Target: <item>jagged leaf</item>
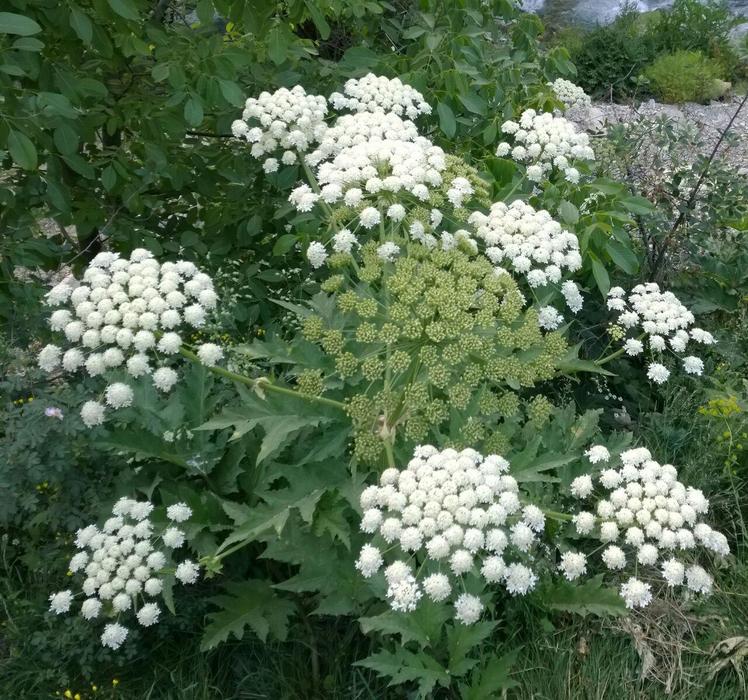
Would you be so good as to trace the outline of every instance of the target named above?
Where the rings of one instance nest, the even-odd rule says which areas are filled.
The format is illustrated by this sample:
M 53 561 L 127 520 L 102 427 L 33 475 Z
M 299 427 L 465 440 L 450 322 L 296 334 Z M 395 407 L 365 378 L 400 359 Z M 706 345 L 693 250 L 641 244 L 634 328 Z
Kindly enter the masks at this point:
M 394 652 L 384 650 L 374 654 L 363 660 L 354 664 L 373 670 L 381 676 L 388 677 L 392 686 L 414 681 L 418 683 L 418 697 L 424 698 L 432 691 L 437 684 L 445 687 L 449 685 L 451 681 L 449 673 L 435 660 L 423 652 L 414 653 L 403 648 L 399 648 Z
M 469 659 L 468 654 L 483 641 L 488 638 L 497 625 L 495 621 L 484 620 L 471 625 L 455 624 L 449 628 L 447 634 L 449 657 L 449 671 L 452 676 L 462 676 L 475 666 L 477 659 Z
M 231 634 L 239 640 L 243 638 L 246 626 L 250 628 L 261 641 L 265 642 L 269 634 L 280 641 L 285 641 L 288 629 L 288 618 L 295 610 L 295 605 L 277 594 L 265 580 L 251 580 L 228 583 L 225 587 L 227 594 L 214 597 L 210 600 L 222 610 L 209 614 L 211 620 L 205 630 L 201 643 L 201 650 L 206 651 L 226 641 Z
M 539 596 L 546 609 L 574 613 L 584 617 L 589 614 L 599 616 L 621 616 L 626 614 L 626 608 L 623 600 L 615 589 L 603 584 L 602 574 L 577 585 L 561 580 L 543 587 L 539 592 Z
M 472 673 L 470 686 L 461 685 L 460 690 L 462 700 L 486 700 L 498 696 L 499 691 L 506 690 L 514 687 L 518 684 L 510 678 L 510 671 L 516 659 L 518 651 L 514 651 L 499 657 L 490 657 L 486 659 L 480 668 Z
M 445 605 L 440 605 L 429 601 L 421 605 L 413 612 L 406 615 L 390 610 L 375 616 L 359 618 L 359 623 L 364 634 L 368 634 L 374 631 L 389 635 L 400 635 L 401 643 L 406 644 L 412 641 L 417 642 L 420 647 L 424 648 L 438 643 L 441 635 L 441 628 L 444 622 L 450 617 Z

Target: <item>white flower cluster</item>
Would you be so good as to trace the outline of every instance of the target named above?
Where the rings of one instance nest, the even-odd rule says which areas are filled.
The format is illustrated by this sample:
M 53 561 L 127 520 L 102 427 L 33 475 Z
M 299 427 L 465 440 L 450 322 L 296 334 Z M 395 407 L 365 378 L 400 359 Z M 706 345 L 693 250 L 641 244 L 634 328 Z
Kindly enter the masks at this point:
M 513 160 L 528 164 L 526 174 L 528 179 L 534 182 L 541 182 L 555 168 L 564 173 L 565 178 L 570 182 L 575 183 L 579 182 L 580 172 L 572 165 L 574 161 L 594 161 L 594 154 L 587 135 L 577 130 L 573 123 L 562 117 L 529 109 L 522 113 L 519 122 L 507 121 L 501 127 L 503 133 L 513 136 L 514 146 L 507 142 L 503 142 L 498 145 L 496 154 L 501 157 L 510 156 Z
M 608 309 L 618 314 L 616 324 L 640 337 L 627 338 L 624 342 L 625 353 L 629 356 L 638 356 L 646 350 L 642 339 L 646 339 L 650 352 L 660 354 L 668 350 L 678 355 L 684 354 L 690 341 L 704 345 L 710 345 L 716 342 L 711 333 L 693 326 L 695 319 L 693 313 L 684 306 L 672 292 L 662 292 L 656 282 L 636 285 L 627 297 L 624 289 L 616 286 L 609 290 L 607 303 Z M 648 365 L 647 377 L 660 385 L 670 377 L 670 370 L 660 362 L 653 362 Z M 704 369 L 704 362 L 698 357 L 690 355 L 683 358 L 683 368 L 686 373 L 701 376 Z
M 377 113 L 348 114 L 338 117 L 332 125 L 328 127 L 316 149 L 306 155 L 305 162 L 311 166 L 316 166 L 321 162 L 340 153 L 343 149 L 373 141 L 416 141 L 419 137 L 418 129 L 412 121 L 404 120 L 392 113 Z
M 258 159 L 282 150 L 281 161 L 289 165 L 297 162 L 298 153 L 307 151 L 311 145 L 321 140 L 326 130 L 325 117 L 327 110 L 327 102 L 323 96 L 308 95 L 302 86 L 298 85 L 289 90 L 283 87 L 273 93 L 262 92 L 258 98 L 250 98 L 246 100 L 242 118 L 232 123 L 232 132 L 235 137 L 245 139 L 252 144 L 251 155 Z M 274 157 L 269 157 L 264 162 L 263 167 L 266 172 L 274 172 L 279 168 L 278 160 Z
M 454 597 L 455 618 L 464 624 L 477 622 L 484 606 L 477 595 L 465 592 L 465 577 L 478 578 L 489 584 L 502 584 L 511 595 L 524 595 L 534 588 L 538 576 L 525 564 L 532 559 L 531 551 L 544 529 L 545 517 L 539 507 L 521 504 L 516 480 L 508 474 L 509 462 L 497 455 L 482 456 L 474 450 L 437 449 L 432 446 L 418 446 L 405 471 L 390 467 L 382 473 L 379 486 L 368 486 L 359 499 L 363 510 L 361 530 L 374 536 L 372 543 L 363 546 L 355 566 L 365 578 L 373 577 L 384 567 L 384 576 L 388 585 L 387 598 L 393 610 L 404 612 L 414 611 L 423 595 L 438 602 Z M 385 563 L 385 554 L 398 551 L 398 559 Z
M 567 110 L 584 110 L 591 108 L 591 98 L 585 93 L 583 89 L 570 81 L 562 78 L 559 78 L 551 83 L 548 83 L 557 99 L 562 102 Z
M 603 468 L 595 480 L 589 475 L 579 476 L 571 483 L 571 493 L 576 498 L 589 501 L 590 509 L 577 512 L 572 519 L 578 535 L 599 540 L 605 547 L 600 557 L 608 570 L 622 573 L 628 564 L 636 569 L 637 575 L 660 578 L 671 588 L 684 585 L 691 591 L 708 594 L 714 585 L 711 575 L 696 562 L 699 547 L 722 557 L 730 553 L 727 538 L 700 519 L 708 512 L 709 503 L 702 491 L 686 486 L 678 480 L 678 472 L 674 466 L 654 461 L 648 449 L 641 447 L 621 452 L 619 469 Z M 646 606 L 653 598 L 652 585 L 632 576 L 621 586 L 620 593 L 629 608 Z M 610 456 L 605 446 L 593 446 L 586 453 L 591 463 L 610 462 Z
M 335 92 L 330 95 L 330 102 L 334 108 L 340 110 L 344 109 L 356 112 L 384 112 L 407 116 L 411 120 L 423 114 L 429 115 L 433 109 L 425 101 L 422 94 L 411 86 L 403 84 L 398 78 L 391 79 L 383 76 L 377 76 L 370 73 L 359 79 L 350 79 L 345 83 L 342 94 Z
M 320 187 L 319 193 L 314 193 L 306 183 L 294 189 L 288 199 L 300 211 L 309 211 L 319 199 L 328 204 L 342 203 L 359 211 L 360 224 L 367 229 L 379 224 L 382 216 L 377 206 L 381 197 L 393 199 L 393 195 L 398 195 L 400 201 L 408 202 L 402 195 L 410 193 L 414 206 L 422 205 L 430 198 L 430 189 L 440 186 L 442 182 L 441 172 L 446 168 L 444 152 L 422 136 L 410 141 L 395 139 L 372 139 L 343 148 L 330 161 L 324 161 L 318 165 L 315 175 Z
M 475 226 L 477 237 L 483 240 L 486 246 L 485 254 L 495 265 L 505 261 L 511 262 L 512 271 L 526 276 L 529 286 L 539 287 L 549 283 L 557 283 L 561 280 L 564 269 L 573 272 L 581 268 L 582 263 L 578 240 L 574 234 L 562 229 L 546 210 L 536 211 L 532 206 L 517 199 L 508 205 L 502 202 L 494 203 L 488 214 L 473 211 L 468 221 Z M 570 298 L 576 298 L 568 287 Z
M 52 289 L 46 296 L 47 305 L 59 308 L 51 313 L 49 323 L 52 330 L 62 332 L 71 346 L 65 351 L 56 345 L 46 345 L 38 355 L 38 365 L 49 373 L 60 367 L 67 373 L 83 369 L 92 377 L 105 375 L 112 371 L 124 369 L 129 376 L 138 377 L 149 374 L 156 388 L 164 392 L 170 391 L 178 379 L 177 371 L 166 365 L 153 369 L 150 363 L 152 357 L 165 359 L 179 353 L 183 342 L 178 330 L 182 327 L 200 328 L 205 324 L 207 313 L 216 307 L 217 299 L 211 278 L 189 261 L 159 263 L 148 250 L 135 249 L 127 260 L 114 253 L 102 252 L 94 258 L 84 273 L 82 281 L 69 277 Z M 128 384 L 117 380 L 104 391 L 105 404 L 94 400 L 84 403 L 80 415 L 88 428 L 104 422 L 106 406 L 115 409 L 131 406 L 134 393 Z M 216 345 L 207 342 L 197 350 L 203 364 L 213 365 L 223 357 L 223 351 Z
M 70 573 L 86 575 L 81 588 L 83 600 L 80 609 L 81 616 L 88 621 L 102 617 L 115 620 L 105 625 L 101 638 L 102 645 L 117 650 L 127 638 L 129 630 L 119 622 L 120 615 L 133 611 L 140 626 L 148 627 L 158 622 L 162 610 L 156 601 L 164 589 L 163 572 L 169 560 L 163 549 L 172 550 L 180 548 L 185 543 L 185 533 L 175 525 L 190 519 L 192 511 L 185 503 L 170 505 L 165 511 L 170 525 L 157 536 L 149 518 L 155 507 L 149 502 L 122 498 L 113 506 L 112 515 L 100 529 L 94 525 L 78 530 L 75 543 L 78 550 L 69 563 Z M 50 595 L 50 610 L 57 614 L 68 613 L 76 595 L 69 589 Z M 199 566 L 187 559 L 176 566 L 175 578 L 183 584 L 195 583 L 199 574 Z

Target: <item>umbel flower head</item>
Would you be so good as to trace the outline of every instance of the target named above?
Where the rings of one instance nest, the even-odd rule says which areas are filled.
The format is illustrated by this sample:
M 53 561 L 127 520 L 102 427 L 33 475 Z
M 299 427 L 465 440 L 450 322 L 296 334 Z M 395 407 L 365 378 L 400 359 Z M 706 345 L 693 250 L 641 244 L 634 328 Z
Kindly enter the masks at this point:
M 555 169 L 563 173 L 565 179 L 572 183 L 579 182 L 580 173 L 573 165 L 575 161 L 594 161 L 594 152 L 590 146 L 587 134 L 578 131 L 572 122 L 550 113 L 539 112 L 529 109 L 522 113 L 519 123 L 509 120 L 502 125 L 501 130 L 512 138 L 513 143 L 503 142 L 498 145 L 496 154 L 501 157 L 510 157 L 516 161 L 527 164 L 526 176 L 531 181 L 540 182 Z
M 114 505 L 111 517 L 100 528 L 93 524 L 77 531 L 75 543 L 79 551 L 70 559 L 69 572 L 84 577 L 80 593 L 75 594 L 69 589 L 50 595 L 50 610 L 57 614 L 68 613 L 76 596 L 83 598 L 79 612 L 85 620 L 109 619 L 101 635 L 102 645 L 117 650 L 127 638 L 129 629 L 120 621 L 127 614 L 132 614 L 141 626 L 148 627 L 158 622 L 161 612 L 158 601 L 164 588 L 163 574 L 171 564 L 171 551 L 180 548 L 185 542 L 184 532 L 177 526 L 190 518 L 193 512 L 185 503 L 178 503 L 166 508 L 169 526 L 157 534 L 150 517 L 155 508 L 150 502 L 121 498 Z M 199 566 L 186 558 L 176 566 L 175 579 L 184 584 L 195 583 L 199 574 Z
M 548 84 L 558 100 L 564 104 L 565 110 L 584 110 L 591 108 L 591 99 L 582 88 L 571 82 L 562 78 L 559 78 Z
M 513 274 L 525 276 L 530 287 L 538 287 L 550 283 L 559 283 L 565 270 L 573 272 L 581 268 L 582 260 L 576 235 L 565 230 L 544 210 L 536 210 L 529 204 L 517 200 L 508 205 L 502 202 L 494 203 L 487 215 L 477 211 L 470 215 L 469 222 L 476 227 L 476 236 L 485 243 L 485 254 L 496 265 L 508 263 Z
M 267 156 L 263 166 L 266 172 L 272 172 L 278 169 L 279 165 L 277 158 L 272 156 L 279 156 L 283 163 L 289 165 L 297 162 L 298 154 L 306 152 L 312 145 L 320 140 L 326 131 L 325 117 L 327 110 L 327 104 L 324 96 L 308 95 L 302 87 L 298 85 L 290 90 L 281 88 L 273 93 L 263 92 L 256 98 L 247 99 L 242 119 L 234 121 L 232 125 L 232 132 L 235 137 L 244 139 L 252 144 L 251 155 L 258 159 Z
M 471 400 L 480 396 L 480 414 L 465 423 L 461 434 L 451 436 L 465 446 L 483 438 L 496 452 L 505 445 L 499 423 L 520 413 L 519 401 L 510 386 L 528 386 L 552 378 L 567 347 L 562 335 L 542 332 L 535 309 L 524 310 L 525 300 L 511 276 L 502 271 L 498 273 L 488 259 L 463 245 L 447 251 L 410 243 L 408 254 L 391 262 L 383 258 L 376 243 L 361 245 L 359 265 L 353 266 L 348 255 L 336 262 L 348 269 L 351 276 L 336 274 L 322 283 L 323 290 L 334 293 L 335 313 L 329 302 L 314 305 L 322 315 L 311 315 L 304 319 L 303 334 L 333 358 L 335 379 L 359 388 L 348 404 L 354 427 L 356 456 L 370 462 L 378 458 L 383 445 L 376 434 L 385 415 L 389 424 L 415 443 L 427 439 L 430 429 L 437 430 L 449 418 L 451 410 L 464 412 Z
M 157 390 L 168 392 L 178 380 L 177 372 L 167 365 L 183 346 L 182 333 L 204 327 L 208 313 L 216 307 L 217 299 L 211 278 L 189 261 L 159 263 L 148 250 L 135 249 L 127 260 L 114 253 L 102 252 L 92 260 L 80 281 L 69 276 L 46 295 L 46 304 L 56 308 L 48 318 L 51 329 L 65 335 L 66 348 L 55 345 L 46 345 L 38 355 L 39 366 L 48 373 L 60 369 L 70 374 L 82 370 L 92 377 L 117 378 L 105 388 L 103 400 L 89 400 L 81 408 L 81 417 L 88 428 L 100 424 L 105 420 L 106 408 L 117 409 L 133 405 L 133 391 L 124 379 L 150 375 Z M 198 355 L 205 364 L 215 364 L 222 356 L 221 348 L 208 344 L 198 349 Z
M 670 291 L 662 292 L 657 283 L 637 284 L 628 295 L 622 287 L 612 287 L 608 294 L 607 307 L 617 315 L 615 328 L 622 337 L 625 354 L 631 357 L 642 355 L 647 350 L 652 360 L 648 365 L 647 376 L 653 382 L 659 384 L 666 382 L 670 375 L 670 371 L 661 360 L 669 353 L 681 359 L 684 372 L 701 377 L 704 369 L 703 359 L 693 355 L 685 356 L 689 343 L 711 345 L 716 342 L 712 334 L 694 326 L 695 320 L 693 313 Z
M 423 95 L 414 88 L 401 82 L 398 78 L 391 79 L 383 76 L 377 76 L 370 73 L 359 79 L 350 79 L 345 83 L 342 94 L 335 92 L 330 95 L 330 102 L 335 109 L 357 112 L 379 112 L 392 113 L 399 116 L 405 115 L 410 119 L 414 119 L 423 114 L 429 115 L 432 110 L 431 106 L 425 101 Z
M 708 512 L 709 502 L 700 490 L 688 487 L 678 480 L 678 472 L 673 465 L 656 463 L 648 449 L 641 447 L 624 451 L 620 456 L 620 466 L 617 470 L 610 465 L 611 458 L 605 446 L 593 446 L 586 453 L 589 461 L 602 467 L 595 477 L 583 475 L 571 483 L 571 495 L 587 504 L 573 516 L 574 527 L 579 538 L 595 540 L 604 567 L 617 577 L 628 577 L 621 585 L 620 592 L 628 608 L 643 607 L 651 602 L 658 588 L 674 588 L 684 586 L 692 592 L 708 594 L 712 588 L 712 578 L 702 565 L 710 554 L 722 557 L 730 553 L 726 536 L 712 528 L 702 519 Z M 631 577 L 626 571 L 634 571 L 636 575 Z
M 509 463 L 499 455 L 483 456 L 471 449 L 459 451 L 424 445 L 415 448 L 413 458 L 405 469 L 389 468 L 382 473 L 379 486 L 368 486 L 359 497 L 362 510 L 361 530 L 372 535 L 371 543 L 364 545 L 355 566 L 366 579 L 382 572 L 387 585 L 387 600 L 393 610 L 406 613 L 415 610 L 423 596 L 437 602 L 453 600 L 456 619 L 466 625 L 478 620 L 484 608 L 479 595 L 485 586 L 502 586 L 510 595 L 523 595 L 535 588 L 537 577 L 532 568 L 533 551 L 545 525 L 545 518 L 540 508 L 520 502 L 517 482 L 508 474 Z M 466 586 L 475 593 L 464 593 Z

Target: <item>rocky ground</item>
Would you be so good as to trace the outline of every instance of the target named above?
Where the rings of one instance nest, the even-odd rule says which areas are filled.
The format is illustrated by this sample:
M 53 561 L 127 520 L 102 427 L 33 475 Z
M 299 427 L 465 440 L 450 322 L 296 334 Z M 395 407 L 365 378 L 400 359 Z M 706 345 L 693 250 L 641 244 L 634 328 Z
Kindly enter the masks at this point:
M 701 131 L 704 138 L 705 150 L 710 151 L 724 129 L 740 106 L 743 96 L 736 96 L 731 99 L 705 105 L 693 103 L 674 105 L 658 103 L 652 100 L 633 106 L 602 102 L 595 102 L 592 107 L 584 113 L 567 115 L 580 126 L 588 132 L 597 133 L 604 131 L 606 124 L 635 121 L 642 118 L 653 118 L 664 116 L 680 121 L 690 121 Z M 726 146 L 723 154 L 742 174 L 748 174 L 748 104 L 745 104 L 732 125 L 731 132 L 734 137 L 734 142 Z

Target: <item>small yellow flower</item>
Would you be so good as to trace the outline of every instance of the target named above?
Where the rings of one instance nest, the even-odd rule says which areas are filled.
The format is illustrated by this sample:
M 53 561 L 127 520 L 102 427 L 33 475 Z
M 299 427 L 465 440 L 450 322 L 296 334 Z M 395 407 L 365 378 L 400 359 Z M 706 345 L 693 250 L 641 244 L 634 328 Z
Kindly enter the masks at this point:
M 118 684 L 119 685 L 120 680 L 116 679 L 116 678 L 112 680 L 112 684 L 115 688 Z
M 81 700 L 81 696 L 80 693 L 76 693 L 73 697 L 73 700 Z
M 97 692 L 98 688 L 99 687 L 95 685 L 93 683 L 91 687 L 94 692 Z
M 71 699 L 73 698 L 73 695 L 71 690 L 70 689 L 66 689 L 64 693 L 64 697 Z

